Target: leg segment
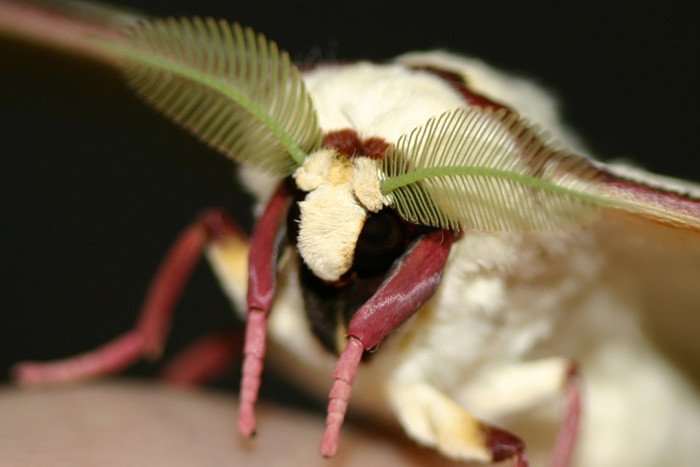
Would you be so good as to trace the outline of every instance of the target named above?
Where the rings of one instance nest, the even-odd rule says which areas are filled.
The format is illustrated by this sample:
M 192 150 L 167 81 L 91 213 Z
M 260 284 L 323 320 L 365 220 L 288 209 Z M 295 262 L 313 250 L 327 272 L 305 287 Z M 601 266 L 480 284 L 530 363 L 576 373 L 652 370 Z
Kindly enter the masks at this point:
M 333 374 L 334 382 L 329 397 L 326 422 L 327 426 L 322 439 L 320 449 L 322 455 L 329 457 L 335 455 L 338 449 L 340 432 L 347 410 L 352 389 L 362 355 L 365 349 L 362 343 L 356 337 L 350 337 L 346 348 L 341 355 Z
M 155 276 L 140 312 L 140 317 L 134 330 L 130 331 L 100 348 L 73 358 L 52 362 L 40 363 L 28 362 L 18 364 L 13 370 L 15 378 L 19 383 L 33 385 L 61 383 L 90 378 L 115 372 L 132 364 L 142 356 L 155 359 L 160 356 L 175 305 L 204 248 L 211 242 L 234 239 L 245 243 L 245 235 L 221 209 L 212 209 L 204 213 L 189 227 L 182 232 L 175 242 Z
M 571 465 L 580 427 L 581 415 L 581 392 L 579 378 L 577 368 L 574 364 L 571 364 L 567 373 L 566 384 L 566 412 L 562 424 L 559 429 L 552 454 L 552 460 L 551 465 L 555 467 L 565 467 Z
M 376 292 L 354 315 L 348 327 L 348 344 L 340 357 L 333 375 L 335 380 L 329 396 L 327 427 L 320 448 L 322 455 L 329 457 L 336 453 L 339 445 L 339 431 L 344 419 L 352 388 L 362 353 L 376 346 L 392 331 L 414 314 L 435 292 L 440 282 L 442 272 L 454 238 L 453 233 L 448 231 L 435 231 L 421 237 L 410 250 L 405 253 Z
M 528 465 L 523 441 L 509 432 L 487 424 L 468 413 L 451 398 L 428 383 L 415 383 L 390 387 L 389 395 L 400 422 L 408 434 L 414 439 L 422 444 L 436 448 L 447 457 L 460 460 L 490 463 L 513 458 L 515 466 L 524 467 Z
M 292 199 L 283 182 L 272 198 L 255 226 L 250 245 L 248 279 L 248 314 L 245 339 L 238 425 L 240 434 L 251 436 L 255 430 L 254 404 L 257 400 L 263 366 L 263 360 L 266 350 L 266 334 L 267 320 L 274 298 L 276 282 L 276 271 L 278 251 L 286 230 L 286 219 Z
M 204 384 L 218 378 L 238 360 L 243 346 L 243 336 L 241 326 L 232 328 L 206 335 L 191 344 L 171 360 L 161 372 L 161 377 L 170 383 L 182 386 L 192 386 Z
M 98 348 L 89 352 L 66 359 L 49 362 L 23 362 L 18 364 L 12 369 L 13 377 L 17 382 L 23 385 L 32 386 L 72 382 L 118 372 L 135 362 L 143 354 L 144 342 L 143 338 L 135 329 L 120 336 Z
M 539 440 L 540 444 L 535 443 L 539 460 L 549 455 L 553 466 L 564 467 L 570 465 L 577 436 L 580 414 L 580 391 L 577 383 L 576 366 L 572 361 L 564 358 L 549 358 L 538 360 L 490 367 L 474 375 L 461 390 L 454 388 L 449 396 L 426 382 L 405 383 L 390 388 L 389 394 L 394 410 L 407 433 L 419 442 L 434 447 L 448 457 L 469 461 L 495 462 L 512 458 L 517 465 L 526 465 L 524 443 L 514 435 L 465 414 L 465 408 L 478 408 L 481 419 L 503 419 L 549 404 L 565 395 L 565 414 L 559 428 L 556 440 Z M 536 426 L 529 425 L 531 430 L 537 430 Z
M 564 467 L 571 465 L 579 430 L 581 415 L 581 393 L 576 362 L 563 358 L 548 358 L 540 360 L 519 363 L 495 368 L 475 377 L 458 396 L 461 405 L 468 407 L 479 407 L 482 416 L 495 418 L 534 407 L 542 403 L 564 395 L 565 411 L 551 453 L 551 465 L 555 467 Z

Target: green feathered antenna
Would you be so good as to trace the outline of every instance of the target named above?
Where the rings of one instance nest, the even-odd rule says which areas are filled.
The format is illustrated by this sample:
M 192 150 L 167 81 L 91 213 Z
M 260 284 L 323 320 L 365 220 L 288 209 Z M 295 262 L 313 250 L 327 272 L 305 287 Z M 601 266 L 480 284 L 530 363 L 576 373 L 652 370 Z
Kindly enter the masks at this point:
M 402 217 L 417 223 L 455 230 L 494 232 L 552 230 L 581 225 L 591 221 L 598 211 L 597 206 L 610 206 L 614 202 L 597 192 L 598 181 L 606 175 L 589 160 L 548 145 L 526 121 L 510 111 L 474 108 L 460 108 L 431 119 L 425 124 L 400 137 L 396 144 L 389 147 L 381 166 L 382 175 L 381 190 Z
M 308 154 L 321 146 L 322 136 L 314 108 L 297 68 L 291 64 L 287 53 L 279 51 L 275 43 L 236 24 L 210 19 L 170 19 L 142 22 L 130 29 L 125 42 L 107 45 L 124 58 L 124 70 L 130 84 L 148 101 L 207 143 L 238 161 L 257 167 L 269 173 L 282 176 L 288 175 L 301 165 Z

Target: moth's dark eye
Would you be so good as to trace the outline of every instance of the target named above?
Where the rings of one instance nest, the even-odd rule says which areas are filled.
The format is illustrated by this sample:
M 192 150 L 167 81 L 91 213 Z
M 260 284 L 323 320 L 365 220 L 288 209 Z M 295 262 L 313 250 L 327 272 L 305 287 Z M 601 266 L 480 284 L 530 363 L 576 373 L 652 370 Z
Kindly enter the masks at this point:
M 383 210 L 369 215 L 363 227 L 356 246 L 353 266 L 359 273 L 370 274 L 376 274 L 386 271 L 405 248 L 405 234 L 402 223 L 394 211 L 390 209 Z

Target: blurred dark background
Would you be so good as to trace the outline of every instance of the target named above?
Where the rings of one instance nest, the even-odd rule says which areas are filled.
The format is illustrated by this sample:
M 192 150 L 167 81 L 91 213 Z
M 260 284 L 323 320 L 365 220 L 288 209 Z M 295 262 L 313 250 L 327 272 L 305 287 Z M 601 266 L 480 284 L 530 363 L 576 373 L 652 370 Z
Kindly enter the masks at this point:
M 0 39 L 0 370 L 4 378 L 11 363 L 18 360 L 57 358 L 90 349 L 131 327 L 150 279 L 171 241 L 203 208 L 224 205 L 249 230 L 249 199 L 236 187 L 233 165 L 143 105 L 123 85 L 115 72 L 76 59 Z M 441 48 L 474 56 L 537 80 L 559 96 L 566 121 L 578 130 L 593 153 L 605 160 L 625 156 L 656 172 L 700 181 L 697 135 L 698 96 L 697 79 L 698 15 L 673 6 L 673 2 L 560 2 L 434 2 L 391 2 L 149 1 L 121 2 L 155 15 L 194 15 L 222 17 L 248 25 L 274 39 L 298 61 L 385 59 L 409 50 Z M 232 323 L 233 313 L 204 262 L 198 269 L 179 306 L 166 357 L 203 332 Z M 154 366 L 140 363 L 130 375 L 152 375 Z M 235 372 L 221 384 L 232 391 L 237 384 Z

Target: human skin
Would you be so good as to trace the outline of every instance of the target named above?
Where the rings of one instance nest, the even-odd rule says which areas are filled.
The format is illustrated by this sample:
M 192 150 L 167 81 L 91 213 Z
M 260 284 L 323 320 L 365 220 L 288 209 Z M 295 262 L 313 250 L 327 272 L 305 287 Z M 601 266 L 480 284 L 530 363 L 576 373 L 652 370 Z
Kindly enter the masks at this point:
M 445 465 L 445 459 L 428 449 L 417 446 L 398 432 L 392 433 L 369 427 L 349 426 L 343 428 L 341 449 L 334 459 L 323 459 L 316 450 L 323 428 L 323 419 L 294 409 L 261 404 L 258 408 L 259 419 L 258 434 L 252 439 L 240 438 L 236 428 L 237 400 L 232 396 L 201 389 L 185 390 L 152 383 L 118 380 L 105 382 L 73 385 L 64 387 L 26 390 L 10 387 L 0 388 L 0 457 L 5 465 L 170 465 L 299 465 L 333 467 L 338 466 Z

